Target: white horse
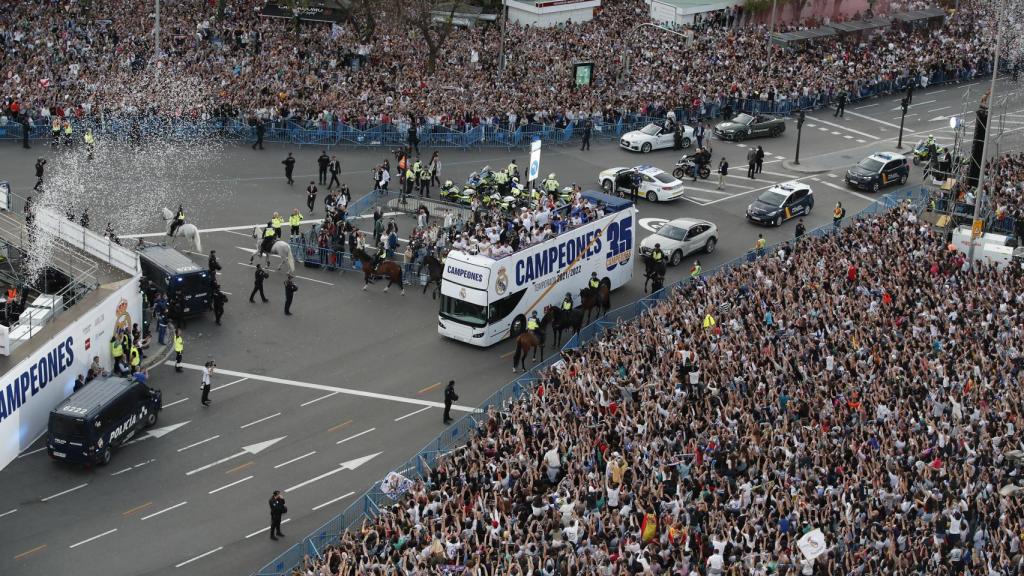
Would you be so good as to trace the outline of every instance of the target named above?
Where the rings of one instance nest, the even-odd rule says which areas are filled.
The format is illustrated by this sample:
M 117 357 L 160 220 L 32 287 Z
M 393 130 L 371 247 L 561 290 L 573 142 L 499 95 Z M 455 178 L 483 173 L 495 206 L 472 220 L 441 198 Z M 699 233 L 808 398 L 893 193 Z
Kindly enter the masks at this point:
M 258 234 L 259 228 L 253 228 L 253 236 L 257 241 L 254 253 L 250 256 L 250 264 L 252 264 L 255 258 L 262 257 L 266 258 L 266 267 L 270 268 L 270 258 L 272 255 L 280 257 L 282 261 L 277 269 L 278 271 L 287 264 L 288 273 L 294 273 L 295 269 L 294 256 L 290 245 L 285 240 L 276 240 L 272 245 L 268 252 L 263 251 L 263 238 Z
M 175 242 L 175 238 L 182 237 L 186 239 L 193 251 L 201 253 L 202 251 L 201 240 L 198 228 L 192 224 L 186 222 L 178 227 L 172 239 L 172 247 Z M 166 208 L 162 208 L 162 216 L 165 221 L 166 233 L 169 233 L 174 220 L 175 214 L 170 210 Z

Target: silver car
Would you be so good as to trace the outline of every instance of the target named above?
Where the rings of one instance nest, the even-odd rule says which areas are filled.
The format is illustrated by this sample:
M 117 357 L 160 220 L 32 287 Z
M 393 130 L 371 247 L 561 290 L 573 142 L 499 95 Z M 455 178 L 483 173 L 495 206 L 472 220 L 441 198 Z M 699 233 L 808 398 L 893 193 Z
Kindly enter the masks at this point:
M 685 256 L 702 251 L 709 253 L 713 252 L 717 243 L 718 233 L 717 225 L 708 221 L 690 218 L 678 218 L 664 224 L 653 234 L 644 239 L 641 243 L 640 251 L 642 256 L 646 257 L 650 255 L 656 244 L 660 244 L 662 252 L 667 256 L 670 265 L 675 266 L 679 264 Z

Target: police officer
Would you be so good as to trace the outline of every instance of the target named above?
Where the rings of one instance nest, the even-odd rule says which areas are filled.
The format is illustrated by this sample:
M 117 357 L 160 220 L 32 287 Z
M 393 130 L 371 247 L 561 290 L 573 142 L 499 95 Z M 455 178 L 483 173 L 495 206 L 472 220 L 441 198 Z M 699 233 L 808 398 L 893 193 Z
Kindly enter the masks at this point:
M 207 361 L 204 366 L 201 382 L 201 404 L 208 407 L 211 402 L 209 395 L 211 388 L 212 375 L 216 364 L 212 361 Z
M 661 251 L 660 243 L 656 243 L 655 246 L 650 255 L 652 261 L 659 264 L 663 261 L 665 256 L 662 250 Z
M 443 422 L 445 425 L 449 424 L 452 420 L 450 416 L 450 410 L 453 403 L 459 398 L 455 391 L 455 384 L 454 380 L 450 380 L 444 391 L 444 404 L 445 406 L 443 416 Z
M 284 285 L 285 289 L 285 315 L 292 315 L 290 309 L 293 299 L 293 294 L 297 291 L 297 287 L 293 280 L 293 274 L 288 274 L 286 281 Z
M 507 195 L 508 191 L 508 184 L 509 178 L 507 172 L 502 171 L 498 171 L 494 173 L 495 180 L 499 193 L 503 195 Z
M 281 530 L 282 516 L 287 513 L 287 508 L 284 500 L 279 490 L 275 490 L 269 502 L 271 516 L 270 537 L 273 540 L 277 540 L 277 537 L 285 537 Z
M 211 275 L 211 279 L 216 279 L 217 273 L 222 270 L 222 266 L 219 262 L 217 258 L 215 250 L 211 250 L 208 259 L 208 269 Z
M 93 158 L 95 140 L 91 129 L 87 129 L 84 136 L 84 141 L 87 151 L 89 160 L 92 160 Z
M 599 288 L 600 282 L 597 276 L 597 272 L 592 272 L 591 278 L 589 279 L 588 286 L 590 289 L 595 290 Z
M 588 117 L 584 122 L 582 132 L 582 140 L 581 151 L 590 149 L 590 142 L 592 134 L 593 126 L 592 120 Z
M 270 252 L 276 236 L 274 229 L 272 225 L 272 221 L 268 221 L 268 222 L 264 229 L 260 247 L 259 253 L 267 254 Z M 250 262 L 251 264 L 258 253 L 253 253 L 250 257 Z
M 806 228 L 802 219 L 800 219 L 796 226 L 795 232 L 795 236 L 796 240 L 800 240 L 805 233 L 806 232 Z
M 183 337 L 181 329 L 176 329 L 173 344 L 176 357 L 175 362 L 175 371 L 179 373 L 183 371 L 181 364 L 183 355 L 184 345 Z
M 318 183 L 321 185 L 327 185 L 327 177 L 328 167 L 331 161 L 330 157 L 326 153 L 326 151 L 322 151 L 321 155 L 317 158 L 318 168 Z
M 282 233 L 281 229 L 283 225 L 283 219 L 281 218 L 279 213 L 275 211 L 273 214 L 271 221 L 271 225 L 273 229 L 275 238 L 280 240 L 282 237 Z
M 555 178 L 555 173 L 550 173 L 547 179 L 542 182 L 542 187 L 545 193 L 550 194 L 558 193 L 557 192 L 559 188 L 559 182 Z
M 763 234 L 758 234 L 758 237 L 755 243 L 755 248 L 757 252 L 758 256 L 762 256 L 765 254 L 766 246 L 766 240 L 763 236 Z
M 539 337 L 540 320 L 539 320 L 537 311 L 535 309 L 527 321 L 527 330 L 535 335 Z
M 44 158 L 40 157 L 35 164 L 35 173 L 37 181 L 33 189 L 36 191 L 40 191 L 40 187 L 43 183 L 44 168 L 47 162 Z
M 315 211 L 316 200 L 318 192 L 318 189 L 315 183 L 311 181 L 307 189 L 307 197 L 306 204 L 309 211 L 312 215 Z
M 292 177 L 294 166 L 296 161 L 291 152 L 289 152 L 287 158 L 281 162 L 285 167 L 285 173 L 288 184 L 293 185 L 294 181 Z
M 166 336 L 168 325 L 166 314 L 161 313 L 157 313 L 157 322 L 158 340 L 158 344 L 162 346 L 166 344 Z
M 264 270 L 260 264 L 257 263 L 254 278 L 254 286 L 249 299 L 250 303 L 254 303 L 254 298 L 258 291 L 264 304 L 269 300 L 265 297 L 263 285 L 265 279 L 269 278 L 269 274 Z
M 340 162 L 335 155 L 333 155 L 329 165 L 329 168 L 331 176 L 328 186 L 328 190 L 330 190 L 336 182 L 339 186 L 341 185 L 338 176 L 340 174 L 341 168 Z
M 264 122 L 260 117 L 255 120 L 255 128 L 256 140 L 252 146 L 252 149 L 257 149 L 257 147 L 261 150 L 263 150 L 263 142 L 266 129 Z
M 226 294 L 218 288 L 214 289 L 213 298 L 212 296 L 213 309 L 215 313 L 215 322 L 217 325 L 221 325 L 221 319 L 224 313 L 224 306 L 228 299 Z
M 113 362 L 116 363 L 123 356 L 124 352 L 121 341 L 115 336 L 111 338 L 111 353 Z
M 638 201 L 640 187 L 642 179 L 638 169 L 634 169 L 631 175 L 630 200 L 634 203 Z
M 506 172 L 510 179 L 514 178 L 519 177 L 518 168 L 514 159 L 512 159 L 506 168 Z
M 561 307 L 562 311 L 570 311 L 574 308 L 571 293 L 567 292 L 562 302 Z
M 289 217 L 290 231 L 290 236 L 293 238 L 297 237 L 300 233 L 300 225 L 303 220 L 303 217 L 297 208 L 294 208 L 292 213 Z

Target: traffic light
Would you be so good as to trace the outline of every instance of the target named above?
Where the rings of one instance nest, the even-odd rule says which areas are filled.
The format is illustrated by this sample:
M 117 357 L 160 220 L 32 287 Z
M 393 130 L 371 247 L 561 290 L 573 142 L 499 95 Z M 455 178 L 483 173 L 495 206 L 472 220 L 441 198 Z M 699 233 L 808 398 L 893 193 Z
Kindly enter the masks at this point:
M 905 115 L 908 110 L 909 102 L 909 100 L 907 97 L 904 97 L 901 101 L 901 105 L 902 111 Z
M 802 128 L 803 123 L 804 125 L 805 117 L 805 112 L 801 109 L 798 116 L 797 123 L 798 129 Z

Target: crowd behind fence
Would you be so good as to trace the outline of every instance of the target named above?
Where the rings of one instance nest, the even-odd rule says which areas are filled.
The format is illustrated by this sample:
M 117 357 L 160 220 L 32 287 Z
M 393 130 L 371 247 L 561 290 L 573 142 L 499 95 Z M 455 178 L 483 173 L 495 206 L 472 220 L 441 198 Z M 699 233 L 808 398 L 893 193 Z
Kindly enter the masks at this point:
M 533 384 L 541 378 L 543 371 L 560 362 L 560 352 L 577 348 L 614 329 L 621 323 L 635 318 L 669 296 L 674 290 L 686 288 L 701 279 L 687 278 L 646 297 L 612 310 L 603 317 L 586 326 L 564 344 L 559 352 L 551 355 L 514 380 L 499 389 L 481 404 L 476 412 L 463 416 L 405 463 L 396 467 L 395 471 L 411 479 L 426 479 L 438 458 L 464 446 L 491 409 L 500 410 L 533 389 Z M 321 553 L 325 547 L 337 541 L 340 534 L 361 522 L 363 518 L 374 516 L 395 501 L 381 489 L 381 482 L 377 481 L 370 489 L 353 502 L 343 511 L 260 569 L 254 576 L 286 576 L 307 557 L 322 559 Z M 807 237 L 819 237 L 834 233 L 840 228 L 853 225 L 859 220 L 872 215 L 887 212 L 907 201 L 919 212 L 925 208 L 929 194 L 928 188 L 902 190 L 883 196 L 853 216 L 843 220 L 838 224 L 828 224 L 807 232 Z M 767 255 L 776 253 L 782 242 L 758 253 L 752 252 L 729 261 L 707 271 L 705 275 L 728 274 Z
M 582 138 L 583 124 L 580 120 L 548 124 L 529 124 L 512 128 L 494 122 L 452 127 L 436 124 L 422 126 L 416 131 L 421 146 L 438 148 L 518 147 L 527 145 L 536 138 L 550 144 L 562 144 Z M 265 123 L 264 142 L 332 148 L 337 147 L 397 147 L 408 143 L 408 126 L 401 124 L 372 124 L 275 119 Z M 139 120 L 101 115 L 73 120 L 74 133 L 79 139 L 86 128 L 92 129 L 95 134 L 127 138 L 134 132 L 143 135 L 173 135 L 185 138 L 217 137 L 233 140 L 255 141 L 256 127 L 237 117 L 217 117 L 201 120 L 182 118 L 144 118 Z M 813 94 L 769 100 L 719 97 L 672 110 L 678 121 L 688 124 L 721 118 L 724 111 L 789 115 L 800 110 L 812 110 L 830 106 L 839 93 L 827 90 Z M 985 69 L 964 68 L 947 71 L 940 70 L 928 75 L 906 76 L 855 85 L 848 95 L 848 102 L 905 92 L 908 86 L 923 87 L 970 81 L 989 75 L 991 68 Z M 594 118 L 592 136 L 596 140 L 616 140 L 624 133 L 641 128 L 649 123 L 664 120 L 665 115 L 652 116 L 629 113 L 616 113 L 614 119 Z M 0 140 L 21 140 L 23 125 L 0 116 Z M 35 140 L 51 138 L 49 122 L 37 122 L 31 129 L 30 138 Z

